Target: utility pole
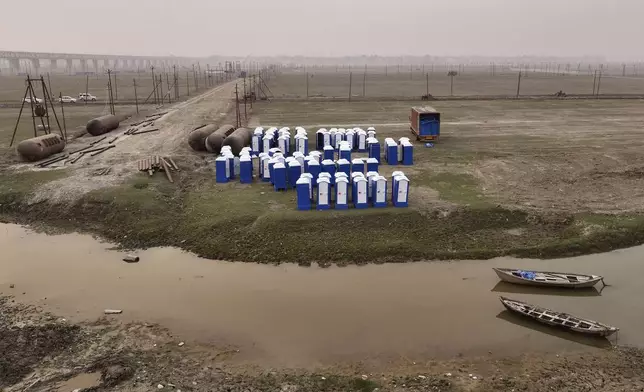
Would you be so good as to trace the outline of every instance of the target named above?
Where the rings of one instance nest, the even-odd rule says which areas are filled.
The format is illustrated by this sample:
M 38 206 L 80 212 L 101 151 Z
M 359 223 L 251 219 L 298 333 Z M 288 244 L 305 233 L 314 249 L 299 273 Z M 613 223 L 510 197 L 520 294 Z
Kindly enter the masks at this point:
M 117 76 L 115 72 L 114 77 L 114 83 L 115 95 L 114 100 L 118 101 L 118 87 Z
M 426 92 L 428 99 L 429 97 L 429 75 L 427 72 L 426 77 Z
M 151 66 L 151 70 L 153 85 L 153 91 L 155 103 L 155 105 L 158 105 L 157 91 L 156 88 L 156 80 L 154 72 L 154 66 Z
M 519 71 L 517 87 L 517 92 L 516 94 L 517 98 L 519 97 L 520 93 L 521 80 L 522 74 L 521 70 Z
M 601 70 L 599 73 L 597 85 L 597 90 L 596 94 L 597 98 L 599 97 L 601 82 L 602 74 Z
M 309 75 L 307 71 L 306 76 L 306 96 L 308 99 L 309 95 Z
M 85 104 L 86 106 L 88 101 L 87 97 L 88 93 L 89 75 L 86 75 L 86 83 L 85 100 Z
M 352 74 L 350 71 L 349 84 L 349 101 L 351 101 L 352 95 Z
M 171 100 L 171 88 L 170 86 L 168 73 L 165 74 L 166 78 L 166 83 L 168 94 L 168 103 L 172 103 Z
M 597 73 L 596 69 L 594 73 L 593 88 L 593 95 L 594 97 L 596 90 L 597 77 Z
M 195 65 L 194 64 L 192 65 L 193 71 L 193 76 L 195 88 L 195 91 L 198 91 L 199 87 L 198 88 L 198 83 L 195 69 Z
M 366 95 L 366 64 L 365 66 L 365 71 L 363 75 L 363 92 L 362 96 L 365 97 Z
M 189 71 L 186 71 L 186 79 L 187 87 L 186 85 L 187 89 L 187 96 L 190 96 L 189 81 L 190 80 L 189 75 Z
M 137 79 L 133 78 L 133 83 L 135 98 L 135 102 L 137 114 L 139 114 L 138 100 L 137 89 L 136 80 Z

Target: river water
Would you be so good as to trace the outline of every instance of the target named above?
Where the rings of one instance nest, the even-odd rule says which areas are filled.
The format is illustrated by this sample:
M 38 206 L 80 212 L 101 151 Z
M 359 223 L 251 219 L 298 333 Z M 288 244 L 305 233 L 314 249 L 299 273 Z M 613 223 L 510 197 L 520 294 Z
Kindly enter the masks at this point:
M 497 298 L 502 295 L 596 320 L 619 327 L 618 343 L 644 347 L 644 335 L 638 333 L 644 323 L 643 246 L 602 254 L 555 260 L 537 260 L 502 258 L 484 261 L 429 262 L 323 268 L 224 262 L 202 259 L 175 248 L 155 248 L 139 252 L 140 262 L 132 265 L 121 261 L 124 254 L 89 236 L 75 234 L 51 236 L 35 233 L 16 225 L 0 224 L 0 292 L 13 295 L 20 301 L 40 305 L 58 315 L 74 320 L 92 320 L 102 316 L 104 309 L 123 309 L 119 320 L 153 322 L 166 326 L 182 340 L 234 346 L 240 349 L 239 360 L 288 366 L 324 365 L 369 358 L 451 358 L 456 356 L 503 355 L 519 355 L 525 352 L 557 352 L 571 350 L 591 350 L 609 345 L 607 340 L 586 339 L 573 334 L 540 326 L 506 312 Z M 493 265 L 597 274 L 604 275 L 609 286 L 600 292 L 601 285 L 590 291 L 535 290 L 500 283 L 492 270 Z

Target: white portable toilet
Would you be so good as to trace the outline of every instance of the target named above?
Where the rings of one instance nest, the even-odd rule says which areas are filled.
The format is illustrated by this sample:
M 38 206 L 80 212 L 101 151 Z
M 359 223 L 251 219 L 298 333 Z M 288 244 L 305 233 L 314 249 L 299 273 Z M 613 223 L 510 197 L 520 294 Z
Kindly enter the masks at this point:
M 252 151 L 253 155 L 257 156 L 258 154 L 262 152 L 263 142 L 263 128 L 261 127 L 257 127 L 254 132 L 251 142 Z
M 372 195 L 374 180 L 379 176 L 379 172 L 367 172 L 366 176 L 367 182 L 368 180 L 367 187 L 367 192 L 368 200 L 372 202 L 373 193 Z
M 290 136 L 286 135 L 283 135 L 278 137 L 278 147 L 282 152 L 285 155 L 289 155 L 290 145 Z
M 260 155 L 260 176 L 262 181 L 265 182 L 270 182 L 271 177 L 270 174 L 269 166 L 269 162 L 271 159 L 268 155 L 267 153 L 263 153 L 261 154 Z
M 373 206 L 377 208 L 387 207 L 387 179 L 383 176 L 378 176 L 373 179 L 373 187 L 372 192 Z
M 269 150 L 273 147 L 272 142 L 273 144 L 273 138 L 272 134 L 268 133 L 267 134 L 263 136 L 262 141 L 263 145 L 262 150 L 264 152 L 269 152 Z
M 280 162 L 277 158 L 273 157 L 268 160 L 268 167 L 269 179 L 272 185 L 274 182 L 274 168 L 275 164 L 281 163 Z
M 310 151 L 309 154 L 312 157 L 319 163 L 322 161 L 322 153 L 319 151 Z
M 234 179 L 235 177 L 235 158 L 234 156 L 231 152 L 227 151 L 221 154 L 221 155 L 225 157 L 227 160 L 227 167 L 226 165 L 227 170 L 227 174 L 229 179 Z
M 304 166 L 305 154 L 302 153 L 298 151 L 295 151 L 293 154 L 293 158 L 297 160 L 300 164 L 302 169 L 302 174 L 305 170 L 304 169 Z
M 366 152 L 368 147 L 367 142 L 367 135 L 365 131 L 359 130 L 357 133 L 356 137 L 357 149 L 358 152 Z
M 349 180 L 345 177 L 337 177 L 335 187 L 335 209 L 348 209 L 348 188 Z
M 355 208 L 359 209 L 368 208 L 368 200 L 367 179 L 363 176 L 357 176 L 353 178 L 352 200 Z
M 297 180 L 296 187 L 297 209 L 303 211 L 311 209 L 311 202 L 310 191 L 311 187 L 310 180 L 311 179 L 302 177 Z
M 295 151 L 293 152 L 299 152 L 305 155 L 308 154 L 308 137 L 305 135 L 299 134 L 295 136 Z
M 335 179 L 340 178 L 344 178 L 348 179 L 350 177 L 344 172 L 336 172 L 334 175 L 334 177 Z
M 330 182 L 328 178 L 324 177 L 320 177 L 317 181 L 317 210 L 328 210 L 330 207 Z
M 336 135 L 335 140 L 334 149 L 339 151 L 343 141 L 344 141 L 344 132 L 342 132 L 338 131 L 338 132 Z
M 353 129 L 346 131 L 346 137 L 345 139 L 348 144 L 350 149 L 353 150 L 355 150 L 354 142 L 355 140 L 355 132 Z
M 249 157 L 252 153 L 252 148 L 247 146 L 242 148 L 239 154 L 239 156 L 245 155 L 249 155 Z
M 324 133 L 328 132 L 325 128 L 321 128 L 316 131 L 316 150 L 321 150 L 324 146 Z
M 392 200 L 395 207 L 408 207 L 409 184 L 409 180 L 404 174 L 394 177 L 394 183 L 392 196 Z
M 357 177 L 365 177 L 364 173 L 360 172 L 352 172 L 351 174 L 351 178 L 352 180 Z
M 367 133 L 368 137 L 374 138 L 376 134 L 376 131 L 374 127 L 368 127 L 367 129 Z
M 330 145 L 330 146 L 335 148 L 336 142 L 336 138 L 337 132 L 338 134 L 337 128 L 331 128 L 329 131 L 329 143 L 324 145 Z
M 329 145 L 331 145 L 331 136 L 330 131 L 329 131 L 325 129 L 322 133 L 322 144 L 319 149 L 320 150 L 322 150 L 324 146 Z
M 300 179 L 306 178 L 309 182 L 308 187 L 309 185 L 309 197 L 312 201 L 313 197 L 313 175 L 310 173 L 304 173 L 300 175 Z

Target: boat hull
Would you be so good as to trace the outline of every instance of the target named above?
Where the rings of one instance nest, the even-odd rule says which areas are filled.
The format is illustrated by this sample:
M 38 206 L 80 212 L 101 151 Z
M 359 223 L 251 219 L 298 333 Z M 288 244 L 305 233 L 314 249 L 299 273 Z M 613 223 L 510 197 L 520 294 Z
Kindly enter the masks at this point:
M 494 270 L 497 275 L 502 281 L 514 284 L 527 285 L 541 287 L 579 288 L 589 288 L 594 286 L 603 279 L 603 277 L 590 275 L 588 276 L 588 280 L 576 282 L 558 281 L 543 281 L 521 278 L 506 271 L 508 270 L 494 268 Z M 562 276 L 566 275 L 575 276 L 583 276 L 578 274 L 572 274 L 551 272 L 539 271 L 534 271 L 534 273 L 539 274 L 561 275 Z

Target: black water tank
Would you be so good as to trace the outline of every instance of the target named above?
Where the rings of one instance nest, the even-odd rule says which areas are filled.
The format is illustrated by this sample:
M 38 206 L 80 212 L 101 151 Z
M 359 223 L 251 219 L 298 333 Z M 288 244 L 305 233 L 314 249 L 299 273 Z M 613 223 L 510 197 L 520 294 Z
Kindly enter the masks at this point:
M 251 142 L 252 134 L 251 129 L 247 128 L 240 128 L 235 130 L 232 134 L 225 139 L 223 145 L 227 145 L 231 147 L 232 152 L 236 157 L 245 146 L 249 146 Z
M 90 120 L 87 124 L 86 128 L 88 133 L 94 136 L 98 136 L 111 131 L 118 128 L 120 123 L 124 118 L 124 116 L 118 116 L 110 114 Z
M 219 154 L 225 138 L 234 132 L 235 129 L 233 125 L 225 124 L 220 127 L 206 138 L 205 143 L 206 149 L 210 152 L 217 154 Z

